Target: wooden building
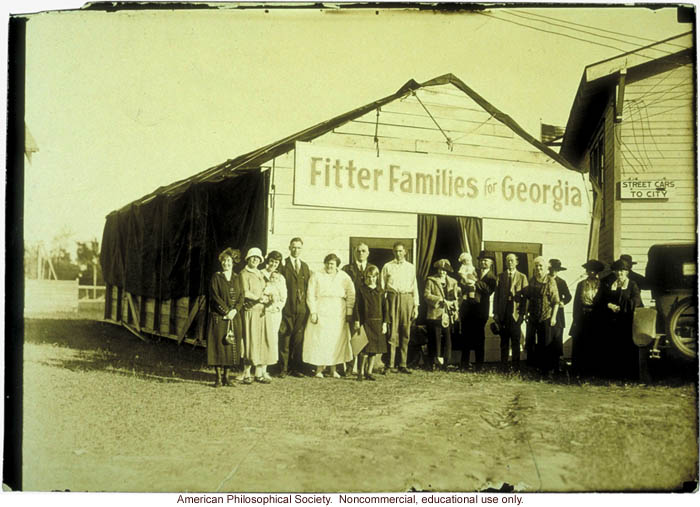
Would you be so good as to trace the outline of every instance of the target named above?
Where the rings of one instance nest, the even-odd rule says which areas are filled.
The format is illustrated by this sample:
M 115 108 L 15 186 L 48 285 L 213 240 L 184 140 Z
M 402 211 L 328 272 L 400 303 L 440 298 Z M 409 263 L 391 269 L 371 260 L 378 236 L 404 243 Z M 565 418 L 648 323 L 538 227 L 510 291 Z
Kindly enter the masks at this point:
M 591 211 L 590 189 L 586 178 L 562 157 L 536 140 L 516 123 L 457 78 L 448 74 L 420 84 L 411 80 L 393 94 L 161 189 L 107 216 L 103 246 L 103 270 L 109 287 L 104 318 L 127 325 L 133 330 L 191 340 L 201 340 L 204 326 L 204 301 L 209 277 L 216 268 L 216 254 L 225 247 L 261 247 L 265 253 L 276 249 L 286 255 L 291 237 L 303 237 L 303 257 L 313 269 L 321 269 L 323 257 L 331 251 L 348 263 L 354 245 L 363 240 L 371 247 L 370 261 L 380 266 L 391 259 L 392 243 L 403 239 L 420 277 L 427 275 L 434 260 L 447 257 L 457 269 L 457 256 L 466 249 L 475 259 L 482 247 L 496 252 L 496 272 L 501 272 L 506 253 L 517 253 L 521 270 L 530 275 L 533 257 L 561 258 L 572 286 L 586 261 Z M 164 225 L 148 230 L 149 219 L 136 220 L 137 216 L 167 215 L 143 210 L 158 200 L 163 211 L 172 198 L 191 203 L 167 214 L 182 241 L 194 241 L 196 254 L 179 252 L 164 270 L 197 283 L 178 283 L 163 290 L 164 277 L 142 290 L 141 279 L 127 275 L 132 270 L 152 278 L 152 271 L 163 272 L 158 259 L 166 255 L 151 251 L 172 235 Z M 253 201 L 239 193 L 229 198 L 228 206 L 245 219 L 245 226 L 227 216 L 212 222 L 212 192 L 231 183 L 230 192 L 235 192 L 239 181 L 257 195 Z M 487 359 L 499 357 L 497 341 L 487 334 Z M 232 230 L 207 231 L 222 222 L 230 224 Z M 182 194 L 200 195 L 187 201 Z M 251 203 L 263 204 L 250 212 Z
M 696 242 L 697 226 L 695 116 L 695 53 L 693 32 L 688 32 L 612 58 L 591 64 L 585 68 L 569 117 L 560 154 L 588 175 L 594 192 L 594 212 L 589 255 L 609 264 L 623 254 L 630 254 L 638 263 L 633 269 L 644 274 L 649 247 L 656 243 L 683 243 Z

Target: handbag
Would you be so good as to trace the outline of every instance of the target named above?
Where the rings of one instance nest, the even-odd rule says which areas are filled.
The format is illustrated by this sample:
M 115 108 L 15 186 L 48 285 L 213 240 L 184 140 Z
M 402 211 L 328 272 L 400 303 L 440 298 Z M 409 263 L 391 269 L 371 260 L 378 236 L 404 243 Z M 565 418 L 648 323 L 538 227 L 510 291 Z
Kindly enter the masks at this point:
M 231 345 L 235 344 L 235 336 L 233 328 L 233 324 L 232 320 L 228 320 L 227 331 L 227 332 L 223 339 L 224 344 Z

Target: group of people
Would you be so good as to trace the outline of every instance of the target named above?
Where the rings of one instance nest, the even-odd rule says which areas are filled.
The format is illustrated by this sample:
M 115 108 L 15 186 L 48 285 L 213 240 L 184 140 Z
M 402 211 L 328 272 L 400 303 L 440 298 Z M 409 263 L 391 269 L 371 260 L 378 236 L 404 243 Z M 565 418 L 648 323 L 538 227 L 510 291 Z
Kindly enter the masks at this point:
M 462 352 L 461 368 L 470 368 L 471 349 L 475 351 L 473 368 L 480 369 L 484 361 L 485 327 L 488 321 L 493 294 L 493 333 L 500 335 L 501 365 L 519 369 L 522 321 L 527 321 L 525 340 L 528 364 L 545 374 L 557 369 L 563 350 L 564 306 L 573 300 L 573 366 L 580 374 L 631 374 L 636 364 L 636 348 L 631 340 L 633 309 L 641 304 L 638 285 L 629 277 L 632 261 L 623 257 L 611 265 L 611 277 L 598 279 L 605 266 L 595 259 L 584 264 L 588 277 L 578 284 L 573 299 L 565 281 L 557 275 L 565 269 L 557 259 L 534 258 L 532 278 L 518 271 L 518 257 L 508 253 L 503 272 L 495 276 L 493 252 L 481 251 L 474 266 L 470 253 L 459 255 L 460 266 L 456 274 L 447 258 L 435 261 L 432 274 L 419 286 L 414 265 L 406 260 L 406 248 L 400 241 L 393 245 L 394 258 L 380 269 L 368 262 L 369 246 L 362 242 L 355 247 L 352 262 L 342 267 L 340 259 L 332 253 L 325 256 L 323 269 L 312 272 L 301 258 L 303 239 L 294 237 L 289 244 L 289 255 L 284 261 L 281 252 L 271 250 L 265 258 L 259 248 L 250 248 L 242 260 L 240 251 L 228 248 L 219 255 L 222 270 L 212 276 L 209 298 L 209 323 L 207 335 L 207 361 L 216 371 L 215 387 L 231 385 L 230 369 L 243 365 L 242 372 L 236 379 L 246 384 L 272 382 L 268 367 L 278 364 L 278 376 L 356 376 L 357 380 L 374 380 L 376 357 L 382 355 L 383 373 L 412 374 L 408 366 L 409 344 L 423 294 L 428 341 L 427 368 L 446 369 L 451 360 L 453 338 L 458 338 Z

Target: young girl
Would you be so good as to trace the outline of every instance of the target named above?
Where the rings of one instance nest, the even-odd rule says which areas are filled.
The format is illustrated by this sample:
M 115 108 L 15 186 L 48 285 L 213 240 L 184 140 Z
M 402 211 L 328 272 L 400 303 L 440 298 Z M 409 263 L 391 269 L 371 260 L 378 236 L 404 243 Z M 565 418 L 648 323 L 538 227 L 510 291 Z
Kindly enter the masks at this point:
M 360 381 L 364 378 L 372 381 L 376 380 L 372 373 L 376 356 L 387 352 L 387 345 L 385 336 L 388 326 L 387 320 L 389 315 L 387 300 L 383 291 L 378 285 L 379 269 L 374 266 L 369 266 L 365 275 L 364 283 L 360 284 L 356 300 L 356 305 L 354 309 L 354 327 L 356 332 L 363 330 L 369 341 L 360 353 L 358 367 L 357 380 Z

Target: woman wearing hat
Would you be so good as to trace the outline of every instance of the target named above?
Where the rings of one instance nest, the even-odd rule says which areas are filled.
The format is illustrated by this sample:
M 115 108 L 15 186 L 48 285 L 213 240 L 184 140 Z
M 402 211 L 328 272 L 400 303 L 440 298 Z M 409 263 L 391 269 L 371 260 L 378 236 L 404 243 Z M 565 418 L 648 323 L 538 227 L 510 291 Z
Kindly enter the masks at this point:
M 572 338 L 572 365 L 575 373 L 581 375 L 593 374 L 597 373 L 597 345 L 598 337 L 599 303 L 601 293 L 599 275 L 605 268 L 603 263 L 595 259 L 591 259 L 581 266 L 586 270 L 587 278 L 578 283 L 573 301 L 573 321 L 569 333 Z
M 559 359 L 563 354 L 563 334 L 565 326 L 564 306 L 569 303 L 572 299 L 567 283 L 558 275 L 561 271 L 565 271 L 567 268 L 563 267 L 559 259 L 549 259 L 549 273 L 556 283 L 559 295 L 559 302 L 556 314 L 556 322 L 552 329 L 552 356 L 551 358 L 553 369 L 558 370 Z
M 279 341 L 279 333 L 282 317 L 282 311 L 287 301 L 287 289 L 285 277 L 278 270 L 283 258 L 282 253 L 274 250 L 269 252 L 265 261 L 265 266 L 260 271 L 264 278 L 266 283 L 263 293 L 269 299 L 264 308 L 265 338 L 260 347 L 261 356 L 259 365 L 262 370 L 264 378 L 271 380 L 266 366 L 276 364 L 279 359 L 278 345 Z
M 228 378 L 228 368 L 239 364 L 242 333 L 241 328 L 240 314 L 243 304 L 243 300 L 239 277 L 233 270 L 233 250 L 228 248 L 220 253 L 218 258 L 223 270 L 214 273 L 211 280 L 209 294 L 209 324 L 207 334 L 207 363 L 215 368 L 216 378 L 214 387 L 226 386 L 231 385 Z M 228 340 L 229 330 L 233 330 L 233 339 Z
M 250 248 L 245 258 L 246 265 L 240 273 L 241 283 L 245 300 L 244 309 L 244 320 L 245 344 L 243 356 L 245 360 L 244 372 L 242 378 L 243 383 L 252 384 L 251 369 L 255 364 L 255 380 L 262 383 L 270 383 L 270 379 L 265 377 L 264 365 L 267 364 L 266 359 L 264 306 L 270 301 L 269 296 L 265 295 L 264 291 L 266 283 L 263 275 L 257 267 L 264 261 L 260 248 Z
M 302 355 L 303 361 L 316 366 L 315 377 L 322 378 L 325 367 L 330 366 L 331 377 L 340 378 L 335 365 L 350 361 L 353 357 L 350 341 L 349 321 L 351 321 L 355 300 L 355 289 L 352 280 L 344 271 L 339 269 L 340 259 L 332 253 L 324 257 L 324 269 L 311 274 L 307 295 L 307 303 L 310 313 L 310 317 L 305 329 Z
M 632 326 L 635 307 L 641 306 L 640 290 L 636 283 L 628 277 L 631 265 L 619 258 L 610 266 L 616 278 L 610 285 L 603 284 L 601 298 L 601 307 L 603 316 L 601 333 L 605 342 L 605 348 L 601 351 L 606 360 L 607 372 L 610 376 L 636 379 L 638 375 L 638 349 L 632 339 Z
M 431 360 L 430 368 L 434 370 L 438 362 L 446 369 L 451 357 L 451 328 L 458 311 L 459 289 L 456 281 L 446 274 L 453 271 L 449 261 L 445 259 L 440 259 L 433 264 L 435 274 L 427 278 L 424 293 L 427 306 L 427 313 L 426 317 L 430 336 L 428 343 Z
M 533 275 L 530 279 L 527 287 L 522 290 L 527 302 L 527 321 L 526 342 L 527 358 L 528 364 L 539 369 L 541 373 L 548 373 L 554 366 L 554 354 L 553 335 L 552 331 L 556 323 L 556 319 L 559 302 L 559 296 L 557 286 L 553 278 L 549 276 L 545 268 L 546 260 L 540 256 L 533 259 Z

